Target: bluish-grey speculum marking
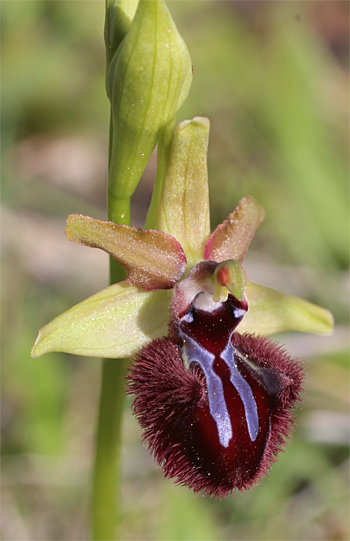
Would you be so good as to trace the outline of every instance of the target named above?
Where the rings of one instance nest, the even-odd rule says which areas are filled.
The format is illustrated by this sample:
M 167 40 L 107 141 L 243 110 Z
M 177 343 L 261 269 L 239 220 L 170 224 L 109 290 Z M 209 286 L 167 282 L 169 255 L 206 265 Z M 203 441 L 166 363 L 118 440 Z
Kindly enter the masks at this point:
M 239 394 L 244 406 L 246 420 L 249 434 L 251 441 L 255 441 L 259 431 L 259 420 L 256 402 L 251 388 L 249 384 L 238 370 L 235 360 L 235 349 L 232 345 L 231 340 L 231 334 L 230 337 L 225 348 L 220 356 L 226 363 L 230 370 L 230 380 Z
M 182 332 L 179 334 L 183 335 L 186 356 L 190 365 L 195 362 L 199 364 L 205 376 L 206 380 L 210 413 L 216 422 L 219 436 L 219 441 L 224 447 L 228 447 L 230 441 L 232 437 L 232 429 L 230 417 L 227 408 L 224 396 L 223 387 L 221 379 L 213 370 L 213 364 L 215 360 L 215 356 L 202 347 L 196 340 Z
M 209 352 L 194 339 L 181 330 L 180 334 L 184 341 L 184 352 L 188 361 L 189 366 L 193 363 L 198 363 L 204 373 L 206 381 L 210 414 L 216 422 L 220 444 L 224 447 L 227 448 L 233 435 L 231 420 L 228 411 L 224 395 L 223 385 L 221 379 L 215 372 L 213 366 L 216 356 Z M 236 389 L 243 403 L 248 431 L 251 441 L 255 441 L 259 431 L 259 420 L 256 402 L 253 393 L 249 384 L 240 373 L 235 362 L 235 350 L 231 343 L 231 335 L 225 348 L 221 353 L 220 357 L 227 365 L 230 370 L 230 380 L 232 384 Z

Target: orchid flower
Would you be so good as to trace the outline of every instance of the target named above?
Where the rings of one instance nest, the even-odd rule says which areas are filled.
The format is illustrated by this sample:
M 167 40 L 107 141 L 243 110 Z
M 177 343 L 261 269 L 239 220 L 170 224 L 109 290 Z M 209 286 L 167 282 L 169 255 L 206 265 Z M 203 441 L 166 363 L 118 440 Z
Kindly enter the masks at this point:
M 41 329 L 32 351 L 34 358 L 51 351 L 62 351 L 79 355 L 117 358 L 134 357 L 127 379 L 128 392 L 135 395 L 133 410 L 143 430 L 143 438 L 165 475 L 197 491 L 223 498 L 233 490 L 250 488 L 265 474 L 290 435 L 293 424 L 292 410 L 298 400 L 302 386 L 303 369 L 299 361 L 294 360 L 269 336 L 283 331 L 331 332 L 333 318 L 329 312 L 308 302 L 248 281 L 242 263 L 257 228 L 264 218 L 264 211 L 251 196 L 244 197 L 226 220 L 210 234 L 208 185 L 206 157 L 209 133 L 209 120 L 198 117 L 177 124 L 159 199 L 158 214 L 153 220 L 156 228 L 146 230 L 78 215 L 68 216 L 66 236 L 74 242 L 103 250 L 119 261 L 126 271 L 126 281 L 112 285 L 75 306 Z

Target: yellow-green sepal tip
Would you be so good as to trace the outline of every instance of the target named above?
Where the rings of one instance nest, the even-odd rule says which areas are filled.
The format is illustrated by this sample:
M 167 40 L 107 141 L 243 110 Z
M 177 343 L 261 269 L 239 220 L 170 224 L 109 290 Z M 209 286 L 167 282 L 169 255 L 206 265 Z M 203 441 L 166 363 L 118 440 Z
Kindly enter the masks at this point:
M 246 291 L 249 308 L 248 313 L 236 329 L 241 333 L 247 332 L 264 335 L 269 335 L 283 332 L 292 331 L 308 332 L 328 335 L 332 333 L 334 322 L 332 314 L 327 310 L 305 300 L 292 296 L 281 293 L 277 291 L 248 281 Z

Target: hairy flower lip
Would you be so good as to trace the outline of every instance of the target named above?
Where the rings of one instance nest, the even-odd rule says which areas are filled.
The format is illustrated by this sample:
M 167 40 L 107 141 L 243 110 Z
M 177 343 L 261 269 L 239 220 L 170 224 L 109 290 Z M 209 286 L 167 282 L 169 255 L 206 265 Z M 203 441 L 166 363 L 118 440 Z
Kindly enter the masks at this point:
M 155 340 L 139 352 L 130 367 L 130 372 L 127 378 L 127 393 L 135 396 L 132 408 L 143 431 L 143 438 L 166 477 L 174 479 L 176 483 L 187 486 L 197 492 L 221 498 L 225 497 L 235 489 L 244 490 L 251 488 L 267 473 L 276 456 L 288 442 L 294 423 L 292 409 L 300 399 L 302 377 L 304 370 L 297 361 L 292 361 L 282 348 L 265 337 L 257 337 L 253 335 L 234 333 L 232 340 L 239 349 L 247 354 L 248 348 L 256 363 L 259 358 L 260 367 L 265 367 L 269 358 L 269 369 L 285 376 L 289 384 L 273 398 L 269 416 L 270 430 L 266 441 L 260 449 L 259 458 L 247 463 L 243 457 L 246 453 L 241 454 L 237 439 L 225 450 L 218 451 L 215 433 L 215 425 L 211 438 L 203 441 L 203 428 L 210 419 L 208 411 L 208 396 L 205 390 L 204 378 L 198 366 L 193 366 L 190 370 L 184 367 L 180 348 L 167 338 Z

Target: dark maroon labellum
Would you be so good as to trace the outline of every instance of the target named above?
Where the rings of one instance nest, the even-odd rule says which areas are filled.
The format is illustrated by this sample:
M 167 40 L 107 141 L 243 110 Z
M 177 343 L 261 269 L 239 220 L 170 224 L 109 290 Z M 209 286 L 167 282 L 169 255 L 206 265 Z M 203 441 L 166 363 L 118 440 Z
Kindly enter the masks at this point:
M 249 308 L 244 298 L 241 303 L 230 294 L 226 302 L 213 302 L 210 294 L 203 291 L 197 294 L 188 308 L 172 325 L 171 337 L 157 340 L 141 350 L 131 368 L 128 385 L 129 392 L 135 394 L 133 409 L 144 431 L 143 436 L 167 476 L 198 491 L 204 490 L 206 494 L 223 497 L 235 488 L 242 489 L 251 487 L 264 474 L 289 435 L 293 421 L 291 410 L 301 390 L 302 368 L 277 345 L 266 338 L 247 334 L 241 335 L 234 331 Z

